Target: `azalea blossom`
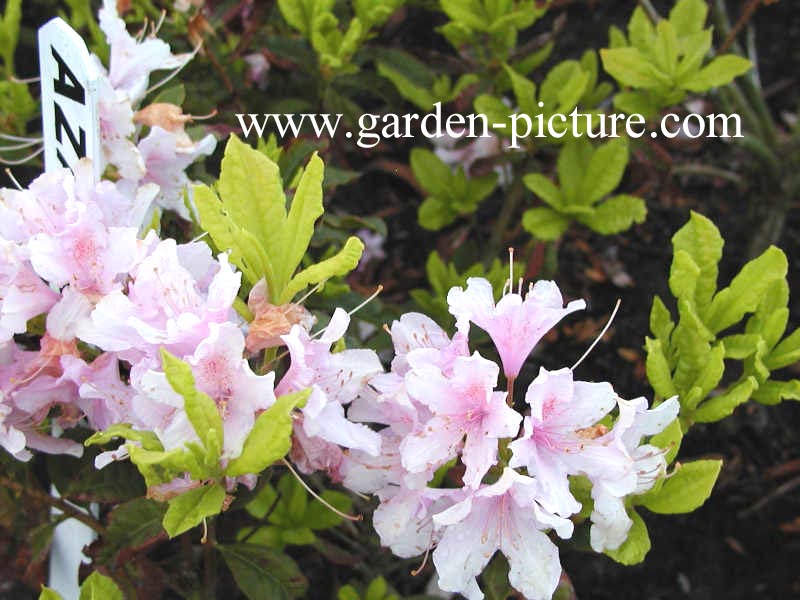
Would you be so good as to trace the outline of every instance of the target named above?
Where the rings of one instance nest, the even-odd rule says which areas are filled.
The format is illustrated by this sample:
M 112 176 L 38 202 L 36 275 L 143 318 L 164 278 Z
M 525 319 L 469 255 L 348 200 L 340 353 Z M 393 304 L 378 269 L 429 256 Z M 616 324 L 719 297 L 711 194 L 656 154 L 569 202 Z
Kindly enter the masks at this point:
M 487 565 L 496 551 L 501 551 L 509 560 L 509 583 L 530 600 L 549 600 L 557 586 L 561 572 L 557 548 L 544 532 L 552 528 L 562 538 L 571 537 L 573 529 L 572 522 L 544 511 L 537 501 L 537 483 L 535 479 L 520 474 L 506 467 L 497 482 L 482 487 L 448 509 L 433 516 L 433 522 L 441 537 L 433 553 L 440 588 L 446 591 L 462 593 L 468 600 L 479 600 L 484 597 L 475 579 Z
M 476 487 L 491 466 L 495 464 L 499 439 L 514 437 L 518 430 L 521 416 L 506 404 L 506 393 L 494 391 L 499 371 L 496 364 L 483 358 L 477 353 L 470 357 L 458 357 L 453 364 L 452 377 L 445 376 L 438 368 L 425 365 L 412 369 L 407 378 L 408 392 L 411 397 L 429 408 L 433 416 L 408 436 L 401 446 L 404 466 L 411 472 L 418 472 L 445 463 L 461 449 L 466 471 L 463 479 L 468 486 Z
M 501 358 L 505 375 L 512 380 L 518 375 L 523 364 L 534 347 L 548 331 L 567 315 L 585 307 L 584 300 L 574 300 L 564 307 L 562 295 L 553 281 L 539 281 L 532 285 L 525 297 L 520 293 L 506 293 L 495 305 L 491 283 L 482 278 L 468 278 L 466 289 L 456 287 L 450 290 L 447 298 L 450 312 L 457 318 L 457 326 L 460 330 L 467 331 L 471 322 L 483 329 L 489 334 Z

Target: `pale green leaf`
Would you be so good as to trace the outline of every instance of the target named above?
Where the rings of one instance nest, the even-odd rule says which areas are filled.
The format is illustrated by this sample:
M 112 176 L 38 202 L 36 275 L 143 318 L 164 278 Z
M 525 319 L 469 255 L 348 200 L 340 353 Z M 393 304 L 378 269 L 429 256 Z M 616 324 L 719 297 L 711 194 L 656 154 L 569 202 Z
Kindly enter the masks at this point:
M 718 421 L 732 414 L 735 408 L 747 401 L 758 386 L 757 382 L 754 377 L 749 377 L 720 395 L 712 398 L 702 403 L 690 416 L 696 422 L 706 423 Z
M 600 53 L 604 68 L 608 73 L 623 85 L 639 88 L 652 89 L 670 85 L 670 80 L 646 59 L 640 50 L 636 48 L 618 48 L 616 49 L 601 49 Z
M 678 514 L 691 512 L 703 505 L 710 495 L 722 466 L 722 460 L 698 460 L 687 463 L 683 463 L 663 484 L 657 492 L 647 493 L 637 498 L 637 502 L 651 511 L 660 514 Z
M 578 217 L 579 220 L 595 232 L 605 235 L 610 235 L 626 230 L 636 223 L 644 222 L 647 212 L 644 200 L 640 198 L 624 194 L 610 197 L 595 207 L 594 211 L 587 217 Z
M 169 500 L 169 506 L 163 520 L 163 527 L 171 539 L 199 525 L 206 518 L 217 515 L 221 511 L 226 494 L 224 489 L 218 482 L 196 488 Z
M 754 393 L 752 398 L 762 404 L 769 405 L 777 404 L 784 400 L 800 400 L 800 380 L 795 379 L 788 381 L 780 381 L 768 380 L 759 386 L 760 387 Z
M 310 394 L 310 389 L 285 395 L 278 398 L 273 406 L 261 413 L 256 420 L 254 425 L 244 444 L 241 454 L 229 462 L 226 472 L 226 476 L 233 477 L 249 474 L 258 474 L 276 461 L 284 457 L 291 448 L 292 422 L 291 413 L 297 405 L 304 403 Z
M 685 89 L 696 92 L 703 92 L 729 83 L 735 78 L 749 71 L 752 66 L 751 61 L 736 55 L 728 54 L 716 58 L 700 70 L 688 76 L 679 83 Z
M 704 27 L 708 11 L 708 6 L 706 0 L 679 0 L 673 7 L 669 14 L 669 20 L 672 25 L 679 36 L 683 36 L 701 31 Z
M 716 289 L 718 273 L 718 264 L 721 258 L 724 242 L 717 228 L 709 219 L 698 213 L 692 211 L 688 222 L 672 237 L 673 252 L 686 251 L 700 270 L 695 289 L 695 302 L 701 315 L 704 314 L 704 308 L 710 301 Z
M 565 232 L 569 225 L 569 221 L 565 217 L 548 207 L 538 207 L 527 210 L 523 215 L 522 222 L 524 228 L 530 233 L 537 238 L 544 241 L 551 241 L 559 238 Z
M 632 519 L 633 523 L 629 531 L 627 540 L 618 548 L 614 550 L 606 550 L 604 553 L 617 562 L 624 565 L 634 565 L 642 562 L 651 548 L 651 544 L 645 523 L 634 509 L 628 509 L 628 515 Z
M 596 148 L 592 155 L 585 173 L 582 179 L 578 193 L 578 201 L 587 204 L 592 204 L 614 191 L 621 181 L 628 162 L 628 147 L 627 138 L 621 137 L 612 140 Z
M 333 277 L 345 275 L 357 267 L 365 246 L 359 238 L 350 236 L 344 246 L 336 255 L 312 265 L 301 271 L 294 276 L 284 290 L 280 300 L 281 304 L 290 302 L 296 294 L 303 290 L 308 286 L 321 283 Z
M 647 378 L 656 393 L 663 398 L 669 398 L 678 393 L 672 380 L 672 376 L 668 361 L 663 348 L 661 340 L 657 339 L 646 338 L 645 345 L 647 354 L 646 363 Z

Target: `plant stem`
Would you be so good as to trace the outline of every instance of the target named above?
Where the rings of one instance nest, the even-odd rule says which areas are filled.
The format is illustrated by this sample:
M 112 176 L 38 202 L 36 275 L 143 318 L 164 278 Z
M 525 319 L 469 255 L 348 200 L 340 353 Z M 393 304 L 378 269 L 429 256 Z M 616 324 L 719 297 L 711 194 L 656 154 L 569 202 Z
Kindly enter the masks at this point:
M 209 517 L 206 524 L 207 528 L 206 537 L 203 548 L 203 563 L 204 575 L 203 596 L 209 600 L 214 600 L 216 596 L 217 573 L 216 552 L 215 517 Z
M 741 176 L 731 171 L 709 165 L 701 164 L 680 164 L 672 167 L 671 172 L 678 175 L 683 174 L 688 174 L 719 178 L 730 182 L 740 187 L 744 182 Z
M 525 189 L 521 177 L 515 177 L 510 190 L 506 197 L 502 207 L 499 213 L 490 238 L 484 260 L 485 269 L 490 269 L 491 264 L 501 251 L 504 240 L 504 236 L 520 202 L 524 194 Z
M 0 484 L 6 488 L 39 501 L 59 510 L 66 515 L 79 521 L 88 526 L 99 535 L 104 535 L 106 530 L 104 526 L 90 515 L 82 511 L 61 497 L 54 497 L 40 490 L 33 488 L 29 488 L 11 479 L 0 476 Z

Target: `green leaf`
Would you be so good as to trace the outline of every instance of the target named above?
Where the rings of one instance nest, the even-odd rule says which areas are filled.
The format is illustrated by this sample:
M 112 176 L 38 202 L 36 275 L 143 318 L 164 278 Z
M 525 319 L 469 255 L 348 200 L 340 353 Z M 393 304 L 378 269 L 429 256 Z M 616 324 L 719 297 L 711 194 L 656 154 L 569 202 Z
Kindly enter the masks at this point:
M 80 591 L 79 600 L 123 600 L 123 595 L 120 589 L 112 579 L 103 575 L 94 570 L 80 586 Z
M 641 6 L 636 6 L 627 27 L 629 40 L 631 45 L 644 52 L 650 52 L 654 44 L 656 34 L 655 29 L 649 17 Z
M 302 291 L 309 285 L 315 285 L 326 281 L 331 278 L 344 275 L 355 269 L 358 264 L 364 249 L 364 244 L 358 237 L 350 236 L 341 250 L 334 256 L 316 263 L 297 273 L 286 286 L 280 298 L 280 303 L 284 304 L 290 302 L 296 294 Z
M 435 196 L 432 196 L 425 199 L 418 209 L 418 220 L 421 226 L 428 230 L 435 231 L 442 229 L 453 222 L 458 216 L 458 212 L 451 207 L 449 203 Z
M 273 600 L 286 600 L 303 597 L 309 584 L 293 560 L 282 552 L 267 547 L 251 544 L 242 543 L 217 545 L 240 590 L 251 600 L 260 600 L 266 598 Z
M 663 398 L 668 398 L 677 394 L 677 391 L 672 380 L 672 376 L 668 361 L 664 352 L 661 340 L 657 339 L 646 338 L 645 346 L 647 354 L 646 363 L 647 378 L 656 393 Z
M 405 63 L 393 64 L 383 60 L 375 61 L 378 74 L 390 80 L 404 98 L 410 101 L 421 110 L 429 111 L 438 99 L 430 90 L 433 84 L 434 75 L 424 65 L 409 55 Z M 421 70 L 425 75 L 421 82 L 419 77 L 415 80 L 414 75 Z M 409 71 L 409 67 L 417 68 Z
M 707 65 L 695 73 L 690 75 L 684 80 L 680 82 L 682 87 L 688 90 L 696 92 L 703 92 L 729 83 L 735 78 L 749 71 L 752 66 L 750 61 L 737 55 L 729 54 L 715 58 Z
M 619 48 L 615 49 L 601 49 L 600 53 L 604 68 L 609 74 L 622 84 L 636 88 L 652 89 L 670 85 L 670 80 L 652 65 L 637 48 Z
M 709 29 L 688 35 L 681 39 L 683 50 L 683 55 L 675 72 L 676 79 L 680 81 L 686 78 L 697 71 L 711 48 L 712 40 L 712 31 Z
M 622 179 L 628 160 L 628 147 L 627 138 L 621 137 L 601 145 L 593 152 L 586 171 L 583 176 L 578 194 L 579 201 L 585 204 L 593 204 L 615 190 Z
M 379 576 L 372 580 L 367 588 L 365 596 L 365 600 L 384 600 L 388 590 L 388 587 L 386 581 L 383 577 Z
M 470 29 L 477 31 L 486 31 L 491 23 L 488 19 L 485 9 L 478 0 L 440 0 L 441 9 L 454 21 Z
M 672 332 L 675 326 L 671 314 L 659 297 L 655 295 L 651 310 L 649 322 L 651 332 L 664 344 L 669 346 L 669 340 Z
M 171 539 L 191 529 L 199 524 L 206 518 L 219 514 L 222 509 L 226 494 L 224 489 L 218 482 L 196 488 L 169 500 L 169 505 L 163 520 L 163 527 Z
M 537 238 L 544 241 L 550 241 L 558 239 L 565 232 L 569 225 L 569 220 L 557 212 L 547 207 L 538 207 L 526 210 L 523 215 L 522 222 L 523 226 L 526 230 Z
M 183 472 L 189 472 L 193 477 L 198 479 L 211 475 L 210 470 L 201 466 L 194 453 L 187 448 L 178 448 L 168 451 L 155 451 L 145 449 L 133 444 L 127 444 L 127 448 L 131 461 L 137 468 L 143 476 L 148 487 L 168 482 Z
M 716 289 L 718 273 L 718 264 L 721 258 L 724 242 L 717 228 L 709 219 L 698 213 L 692 211 L 688 222 L 672 237 L 673 252 L 684 251 L 689 255 L 700 270 L 695 289 L 694 300 L 702 316 L 704 308 L 710 301 Z
M 100 556 L 112 560 L 118 551 L 125 547 L 133 548 L 138 547 L 159 536 L 163 532 L 162 523 L 165 514 L 166 506 L 162 503 L 146 498 L 136 498 L 115 507 L 110 513 L 107 531 L 104 537 L 105 543 Z
M 754 353 L 758 342 L 763 338 L 758 334 L 733 334 L 720 339 L 724 343 L 725 349 L 725 358 L 741 360 Z
M 670 21 L 661 19 L 657 26 L 657 33 L 655 43 L 653 49 L 656 64 L 661 71 L 670 75 L 674 75 L 677 70 L 679 46 L 676 31 Z
M 311 37 L 316 19 L 333 8 L 334 0 L 279 0 L 278 4 L 280 11 L 287 23 L 301 33 L 307 38 Z
M 759 386 L 760 387 L 754 393 L 752 398 L 762 404 L 769 405 L 777 404 L 784 400 L 800 400 L 800 380 L 795 379 L 788 381 L 778 381 L 768 380 Z
M 770 370 L 775 370 L 789 366 L 800 361 L 800 328 L 795 330 L 788 336 L 778 343 L 769 355 L 765 360 L 766 365 Z
M 593 152 L 591 145 L 585 138 L 575 138 L 567 141 L 559 152 L 557 163 L 558 180 L 561 186 L 562 196 L 565 205 L 582 204 L 579 195 L 582 181 L 590 162 Z
M 561 207 L 563 203 L 560 190 L 550 179 L 538 173 L 533 173 L 524 176 L 523 181 L 525 186 L 557 211 Z
M 749 377 L 720 395 L 712 398 L 702 403 L 690 416 L 696 422 L 706 423 L 718 421 L 732 414 L 735 408 L 747 401 L 758 386 L 757 382 L 754 377 Z
M 510 80 L 514 94 L 521 112 L 530 115 L 534 115 L 541 112 L 536 103 L 536 85 L 531 81 L 518 73 L 508 65 L 504 65 L 504 69 Z
M 694 306 L 697 281 L 701 272 L 700 268 L 686 251 L 682 250 L 675 250 L 670 270 L 669 283 L 670 290 L 676 298 L 685 300 Z
M 627 513 L 633 522 L 626 540 L 618 549 L 612 550 L 606 550 L 604 553 L 617 562 L 627 566 L 641 563 L 651 548 L 651 544 L 645 523 L 634 509 L 630 508 Z
M 282 244 L 280 253 L 269 254 L 274 263 L 278 282 L 289 281 L 303 258 L 309 245 L 314 232 L 314 225 L 316 221 L 324 212 L 322 199 L 322 182 L 324 174 L 324 166 L 322 161 L 314 152 L 304 171 L 292 201 L 285 226 L 281 229 Z
M 450 167 L 431 151 L 421 148 L 413 148 L 410 154 L 410 165 L 418 182 L 430 194 L 436 196 L 446 196 L 449 191 L 450 182 L 452 178 L 452 173 Z
M 691 512 L 703 505 L 710 495 L 719 474 L 722 464 L 722 460 L 698 460 L 687 463 L 683 463 L 663 484 L 657 492 L 649 492 L 637 498 L 637 502 L 651 511 L 660 514 L 678 514 Z
M 107 444 L 116 438 L 122 438 L 129 441 L 134 441 L 140 443 L 142 447 L 148 450 L 163 450 L 163 446 L 154 432 L 137 430 L 128 424 L 115 424 L 110 426 L 106 430 L 96 432 L 84 441 L 84 446 L 99 445 L 103 445 Z
M 647 211 L 644 199 L 624 194 L 613 196 L 598 205 L 589 216 L 578 216 L 578 220 L 596 232 L 605 235 L 616 234 L 629 228 L 635 223 L 641 223 L 645 221 Z
M 198 436 L 203 442 L 205 448 L 209 453 L 208 464 L 213 464 L 218 461 L 223 445 L 223 422 L 216 404 L 213 399 L 196 388 L 194 376 L 189 365 L 161 348 L 162 367 L 167 379 L 174 391 L 183 397 L 185 410 L 188 418 Z
M 728 288 L 721 291 L 714 297 L 708 311 L 707 326 L 715 333 L 723 330 L 739 322 L 746 313 L 755 311 L 765 292 L 775 281 L 785 278 L 788 270 L 788 264 L 785 254 L 779 249 L 772 246 L 761 255 L 746 264 L 733 280 Z
M 669 14 L 669 20 L 680 37 L 699 32 L 703 29 L 706 19 L 708 11 L 708 6 L 705 0 L 679 0 L 671 10 Z
M 248 474 L 257 474 L 261 472 L 274 462 L 284 457 L 289 451 L 291 447 L 292 420 L 291 413 L 294 408 L 307 400 L 310 394 L 310 389 L 285 395 L 278 398 L 273 406 L 261 413 L 256 420 L 253 428 L 244 443 L 243 449 L 240 455 L 229 462 L 226 472 L 226 476 L 233 477 Z
M 42 588 L 38 600 L 63 600 L 62 596 L 58 592 L 51 588 L 42 585 Z

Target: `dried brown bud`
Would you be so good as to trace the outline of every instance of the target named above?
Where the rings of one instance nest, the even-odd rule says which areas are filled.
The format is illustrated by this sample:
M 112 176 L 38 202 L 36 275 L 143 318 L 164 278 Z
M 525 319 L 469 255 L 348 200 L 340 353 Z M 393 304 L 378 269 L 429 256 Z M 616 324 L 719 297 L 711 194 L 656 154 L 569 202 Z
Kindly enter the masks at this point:
M 183 114 L 181 107 L 168 103 L 153 103 L 136 112 L 134 116 L 134 121 L 138 123 L 146 125 L 150 127 L 157 126 L 170 132 L 182 131 L 185 123 L 192 121 L 192 116 Z
M 271 304 L 267 299 L 267 289 L 266 284 L 262 278 L 253 288 L 248 299 L 248 307 L 255 316 L 250 324 L 246 341 L 247 352 L 255 353 L 263 349 L 279 346 L 283 344 L 280 336 L 289 333 L 293 325 L 298 324 L 309 330 L 315 321 L 312 314 L 301 305 L 291 303 L 278 306 Z

